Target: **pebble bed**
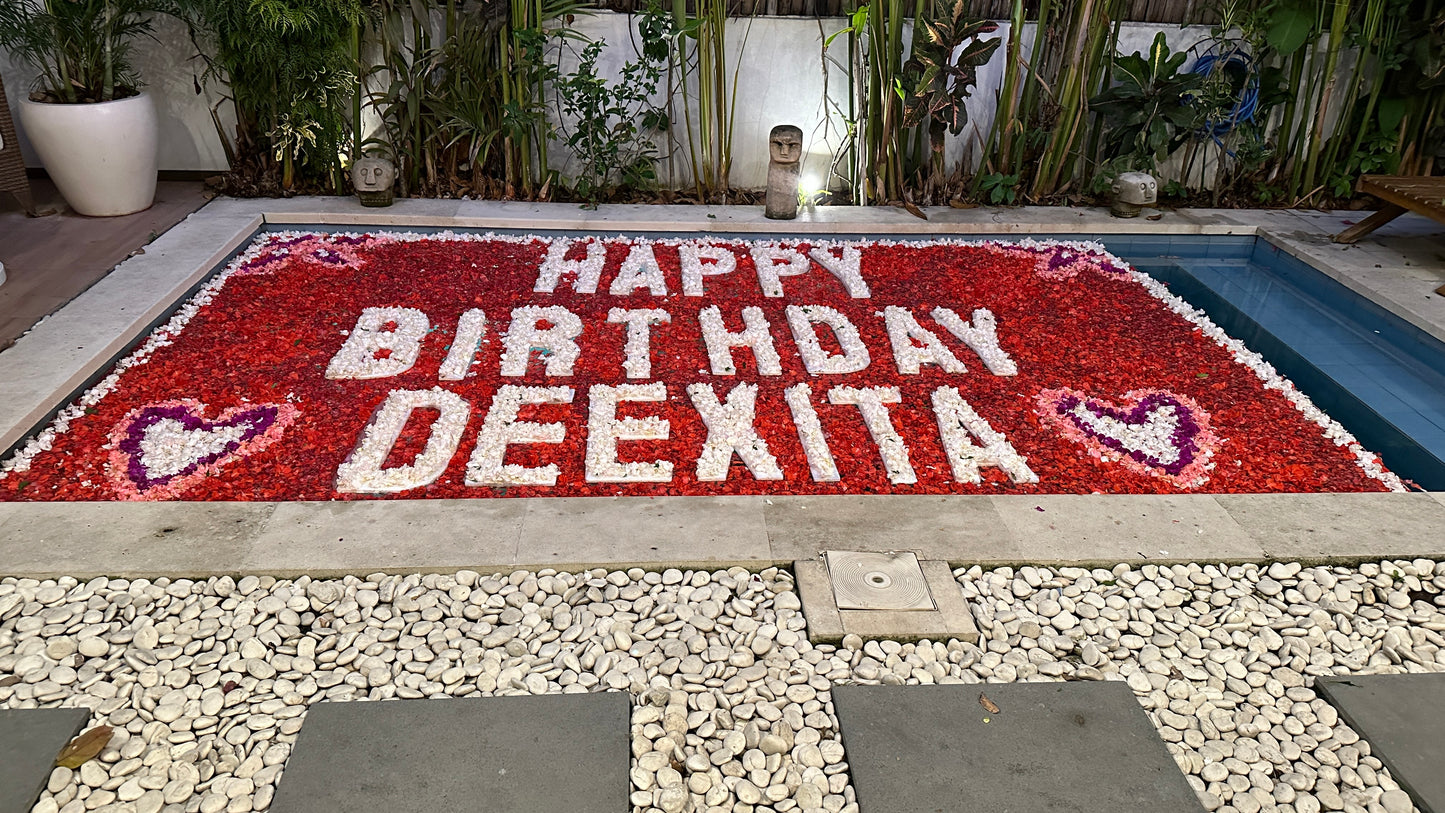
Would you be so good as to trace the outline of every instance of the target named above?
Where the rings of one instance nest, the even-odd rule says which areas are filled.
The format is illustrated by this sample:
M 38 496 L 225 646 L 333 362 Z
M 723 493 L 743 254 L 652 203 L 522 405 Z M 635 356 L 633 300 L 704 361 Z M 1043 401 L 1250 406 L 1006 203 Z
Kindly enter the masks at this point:
M 1207 809 L 1222 811 L 1405 813 L 1414 808 L 1369 749 L 1310 688 L 1314 675 L 1440 671 L 1445 629 L 1445 565 L 1418 559 L 1341 567 L 1180 565 L 1081 569 L 959 569 L 955 574 L 982 631 L 980 643 L 843 640 L 842 647 L 810 645 L 791 574 L 785 570 L 532 572 L 352 577 L 330 580 L 215 577 L 208 580 L 0 580 L 0 707 L 83 706 L 116 731 L 106 751 L 77 770 L 55 768 L 35 813 L 212 813 L 266 810 L 309 703 L 320 701 L 615 690 L 632 693 L 632 804 L 637 811 L 857 813 L 829 690 L 834 683 L 967 683 L 1079 679 L 1128 681 Z

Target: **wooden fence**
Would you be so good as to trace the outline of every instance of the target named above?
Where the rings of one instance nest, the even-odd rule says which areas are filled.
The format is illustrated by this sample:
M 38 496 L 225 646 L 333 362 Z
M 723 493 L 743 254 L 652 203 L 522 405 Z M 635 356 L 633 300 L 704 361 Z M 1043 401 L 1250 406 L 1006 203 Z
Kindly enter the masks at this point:
M 1212 23 L 1216 18 L 1213 12 L 1214 0 L 1131 0 L 1130 6 L 1123 19 L 1128 21 L 1172 24 L 1189 23 Z M 856 7 L 858 0 L 730 0 L 732 15 L 741 17 L 754 15 L 818 17 L 842 16 L 847 8 Z M 972 16 L 999 19 L 1008 19 L 1013 4 L 1011 0 L 970 0 Z M 613 11 L 626 12 L 642 9 L 646 0 L 599 0 L 599 6 Z M 690 11 L 694 3 L 689 0 L 688 4 Z

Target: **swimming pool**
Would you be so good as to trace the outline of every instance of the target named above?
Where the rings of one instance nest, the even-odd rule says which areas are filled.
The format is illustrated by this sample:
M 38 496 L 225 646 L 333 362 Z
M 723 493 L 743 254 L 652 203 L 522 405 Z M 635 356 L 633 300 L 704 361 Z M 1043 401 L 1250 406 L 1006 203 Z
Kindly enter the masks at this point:
M 1267 360 L 1402 477 L 1429 491 L 1445 491 L 1445 343 L 1355 292 L 1262 237 L 1217 235 L 1069 234 L 1012 234 L 959 235 L 964 239 L 1020 239 L 1094 241 L 1165 284 Z
M 1286 254 L 1265 239 L 1249 236 L 1066 235 L 956 235 L 965 240 L 1034 238 L 1097 242 L 1156 278 L 1267 359 L 1370 448 L 1377 450 L 1390 468 L 1426 489 L 1445 490 L 1445 344 L 1359 296 L 1312 267 Z M 761 234 L 714 234 L 711 239 L 757 239 Z M 361 231 L 365 227 L 347 226 L 336 230 Z M 865 237 L 836 233 L 833 238 Z M 553 230 L 553 235 L 578 234 Z
M 1115 253 L 1171 287 L 1174 292 L 1208 314 L 1222 328 L 1262 355 L 1370 448 L 1378 452 L 1392 471 L 1428 490 L 1445 490 L 1445 344 L 1260 237 L 1209 237 L 1103 236 L 1096 238 Z

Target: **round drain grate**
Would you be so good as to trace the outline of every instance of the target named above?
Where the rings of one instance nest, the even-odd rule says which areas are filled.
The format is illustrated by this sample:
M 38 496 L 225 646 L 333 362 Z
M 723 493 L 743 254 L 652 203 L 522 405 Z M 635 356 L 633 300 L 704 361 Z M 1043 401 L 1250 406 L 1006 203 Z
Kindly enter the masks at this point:
M 895 554 L 885 553 L 828 551 L 827 560 L 837 606 L 841 609 L 898 610 L 933 609 L 933 604 L 924 577 L 916 557 L 910 553 Z

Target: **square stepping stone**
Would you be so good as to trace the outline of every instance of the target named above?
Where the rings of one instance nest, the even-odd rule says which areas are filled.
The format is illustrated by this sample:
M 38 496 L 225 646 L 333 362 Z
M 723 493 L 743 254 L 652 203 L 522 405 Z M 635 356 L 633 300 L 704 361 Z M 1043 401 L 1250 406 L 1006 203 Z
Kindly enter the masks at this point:
M 24 709 L 0 710 L 0 813 L 28 813 L 46 785 L 56 758 L 63 747 L 78 734 L 88 721 L 91 713 L 86 708 L 62 709 Z
M 334 702 L 316 704 L 307 713 L 296 744 L 281 776 L 271 810 L 277 813 L 374 813 L 477 811 L 501 813 L 615 813 L 629 809 L 629 694 L 610 693 L 459 699 Z
M 1402 788 L 1409 793 L 1421 813 L 1445 813 L 1445 736 L 1445 673 L 1425 674 L 1369 675 L 1315 678 L 1315 690 L 1338 710 L 1344 721 L 1370 744 L 1372 754 L 1382 762 Z
M 1160 811 L 1202 811 L 1202 807 L 1128 686 L 1120 682 L 1049 683 L 918 686 L 836 686 L 832 695 L 861 813 L 918 813 L 922 811 L 1044 811 L 1086 813 L 1156 813 Z M 983 694 L 999 711 L 990 711 L 979 698 Z

